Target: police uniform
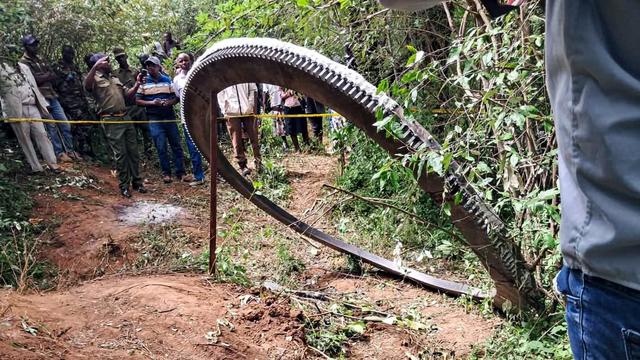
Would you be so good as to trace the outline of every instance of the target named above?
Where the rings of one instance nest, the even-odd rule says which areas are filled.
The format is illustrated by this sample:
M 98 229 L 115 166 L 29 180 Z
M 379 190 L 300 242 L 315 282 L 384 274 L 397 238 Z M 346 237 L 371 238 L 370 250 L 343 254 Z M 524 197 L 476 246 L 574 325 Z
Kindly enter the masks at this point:
M 148 121 L 144 107 L 136 105 L 134 100 L 129 101 L 125 101 L 127 106 L 127 117 L 135 121 Z M 144 152 L 148 159 L 152 154 L 152 140 L 150 135 L 148 123 L 136 123 L 135 128 L 142 133 Z M 126 69 L 120 68 L 117 72 L 117 76 L 121 83 L 126 87 L 132 87 L 135 85 L 138 72 L 131 69 L 132 68 Z
M 139 158 L 136 137 L 136 131 L 134 125 L 130 123 L 123 123 L 121 124 L 103 124 L 109 144 L 113 150 L 116 162 L 116 166 L 118 173 L 120 191 L 127 190 L 130 183 L 135 190 L 143 186 L 143 181 L 139 174 Z M 125 100 L 126 94 L 126 89 L 117 77 L 113 75 L 99 71 L 95 72 L 93 88 L 90 90 L 97 103 L 99 117 L 104 121 L 123 121 L 128 120 L 126 113 L 127 109 Z
M 76 64 L 68 64 L 63 61 L 61 61 L 54 66 L 54 70 L 58 76 L 59 80 L 56 85 L 59 100 L 67 116 L 71 120 L 93 120 L 83 88 L 81 73 Z M 93 156 L 94 154 L 91 144 L 91 135 L 92 125 L 88 124 L 74 124 L 72 128 L 73 137 L 77 144 L 77 149 L 83 154 L 87 154 Z

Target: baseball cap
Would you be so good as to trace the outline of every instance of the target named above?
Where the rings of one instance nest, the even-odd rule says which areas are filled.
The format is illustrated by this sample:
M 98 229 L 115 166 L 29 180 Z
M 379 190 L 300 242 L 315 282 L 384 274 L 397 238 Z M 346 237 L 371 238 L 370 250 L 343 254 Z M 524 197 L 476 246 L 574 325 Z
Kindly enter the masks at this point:
M 22 37 L 22 43 L 24 46 L 28 45 L 32 45 L 38 43 L 39 43 L 39 41 L 35 36 L 31 34 L 28 34 Z
M 112 51 L 115 59 L 121 56 L 125 56 L 126 54 L 123 48 L 119 47 L 114 47 Z
M 143 62 L 146 63 L 144 64 L 151 63 L 155 65 L 160 66 L 161 64 L 159 58 L 155 56 L 148 56 L 150 57 Z

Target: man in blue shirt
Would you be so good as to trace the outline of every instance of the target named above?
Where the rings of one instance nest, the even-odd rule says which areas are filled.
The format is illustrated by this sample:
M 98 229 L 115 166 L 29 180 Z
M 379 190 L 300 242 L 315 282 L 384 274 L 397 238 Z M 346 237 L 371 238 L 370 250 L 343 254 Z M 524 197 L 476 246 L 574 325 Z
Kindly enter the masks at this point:
M 175 175 L 179 180 L 185 175 L 183 151 L 181 145 L 179 131 L 176 122 L 153 122 L 160 120 L 176 120 L 173 106 L 179 101 L 173 90 L 171 78 L 161 72 L 160 60 L 156 56 L 151 56 L 144 62 L 149 74 L 144 83 L 139 89 L 136 95 L 136 104 L 145 107 L 149 122 L 149 129 L 157 150 L 163 175 L 163 180 L 166 184 L 171 182 L 171 168 L 169 158 L 167 154 L 167 140 L 171 148 L 173 155 L 173 160 L 175 167 Z

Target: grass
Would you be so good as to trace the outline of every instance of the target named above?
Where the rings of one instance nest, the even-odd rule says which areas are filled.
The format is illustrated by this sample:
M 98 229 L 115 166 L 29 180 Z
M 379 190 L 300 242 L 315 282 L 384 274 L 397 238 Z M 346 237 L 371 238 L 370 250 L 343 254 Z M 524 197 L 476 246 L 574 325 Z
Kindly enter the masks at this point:
M 277 164 L 271 159 L 265 159 L 263 162 L 263 170 L 258 174 L 257 179 L 253 183 L 256 193 L 264 196 L 278 203 L 284 203 L 288 199 L 291 192 L 290 182 L 286 174 L 286 169 L 281 165 Z
M 505 322 L 504 326 L 488 341 L 484 348 L 478 350 L 471 355 L 469 359 L 548 359 L 569 360 L 573 358 L 570 350 L 567 333 L 566 323 L 564 319 L 564 312 L 557 312 L 542 316 L 518 321 L 513 319 L 509 322 Z
M 290 277 L 296 274 L 303 272 L 306 268 L 304 262 L 292 255 L 289 248 L 287 244 L 283 242 L 279 242 L 276 248 L 276 252 L 278 260 L 278 266 L 279 280 L 281 284 L 286 284 L 290 283 Z
M 21 291 L 32 287 L 44 289 L 54 287 L 57 270 L 52 264 L 40 258 L 41 236 L 47 228 L 47 223 L 30 218 L 35 203 L 31 194 L 37 183 L 46 183 L 48 179 L 43 179 L 36 177 L 25 179 L 23 173 L 24 165 L 20 157 L 20 150 L 15 143 L 7 141 L 4 148 L 0 151 L 0 284 L 16 288 Z

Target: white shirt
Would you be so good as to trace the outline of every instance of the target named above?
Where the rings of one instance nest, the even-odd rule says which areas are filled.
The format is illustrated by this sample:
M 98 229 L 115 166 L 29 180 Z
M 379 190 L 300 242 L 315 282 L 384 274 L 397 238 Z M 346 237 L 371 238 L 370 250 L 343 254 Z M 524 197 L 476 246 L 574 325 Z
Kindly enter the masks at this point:
M 255 101 L 256 99 L 257 87 L 255 83 L 244 83 L 231 86 L 218 93 L 217 97 L 220 108 L 224 115 L 237 115 L 254 114 L 255 110 Z
M 282 105 L 282 101 L 281 96 L 279 90 L 279 86 L 274 85 L 270 84 L 264 84 L 264 91 L 269 94 L 270 99 L 270 103 L 272 107 L 278 106 Z
M 187 73 L 182 70 L 173 78 L 173 88 L 174 92 L 178 98 L 178 99 L 182 100 L 181 99 L 182 92 L 186 84 L 187 77 Z

